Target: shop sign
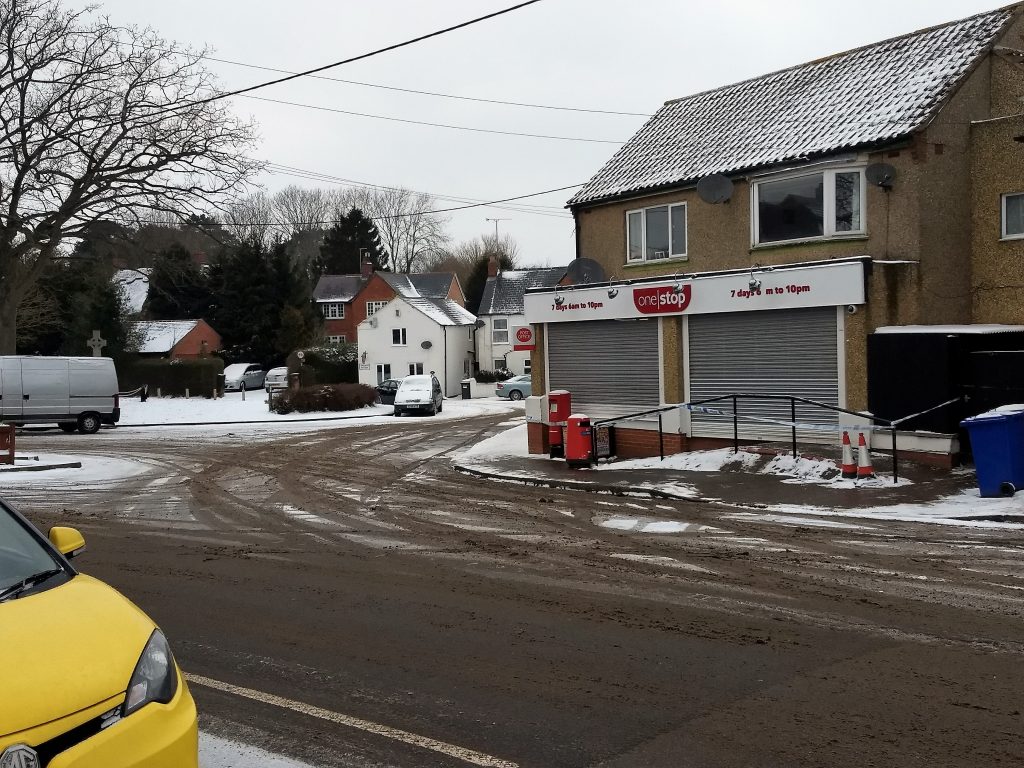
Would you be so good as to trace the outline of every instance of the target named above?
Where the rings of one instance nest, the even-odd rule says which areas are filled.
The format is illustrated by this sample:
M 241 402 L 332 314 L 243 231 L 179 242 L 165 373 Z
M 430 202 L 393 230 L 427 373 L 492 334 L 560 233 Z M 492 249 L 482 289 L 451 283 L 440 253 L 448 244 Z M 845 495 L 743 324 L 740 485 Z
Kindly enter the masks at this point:
M 686 278 L 666 278 L 662 281 L 632 285 L 626 282 L 595 287 L 560 287 L 554 290 L 525 294 L 525 314 L 530 323 L 572 322 L 592 320 L 632 319 L 663 315 L 698 314 L 863 304 L 865 300 L 864 267 L 862 260 L 841 262 L 737 272 L 722 275 L 694 276 Z
M 513 335 L 513 351 L 531 351 L 535 349 L 535 339 L 532 326 L 517 326 L 512 329 Z

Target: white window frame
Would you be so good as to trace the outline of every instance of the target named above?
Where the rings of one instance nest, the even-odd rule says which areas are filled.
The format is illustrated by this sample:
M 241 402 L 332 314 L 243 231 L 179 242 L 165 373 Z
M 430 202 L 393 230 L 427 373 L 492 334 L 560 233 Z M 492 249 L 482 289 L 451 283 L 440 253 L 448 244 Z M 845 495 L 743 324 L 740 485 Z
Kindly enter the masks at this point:
M 345 304 L 340 302 L 328 302 L 323 304 L 323 315 L 325 319 L 345 319 Z
M 492 318 L 492 326 L 491 330 L 492 336 L 492 344 L 509 344 L 509 326 L 507 318 Z M 504 327 L 500 328 L 496 325 L 499 323 L 504 323 Z M 499 334 L 503 334 L 504 338 L 499 338 Z
M 1007 199 L 1013 197 L 1019 197 L 1024 198 L 1024 192 L 1011 192 L 1001 194 L 1001 240 L 1015 240 L 1024 239 L 1024 232 L 1018 233 L 1007 233 Z
M 366 301 L 366 316 L 369 317 L 373 316 L 376 312 L 385 307 L 390 302 L 386 301 Z
M 392 378 L 391 373 L 391 364 L 377 364 L 376 368 L 378 385 L 384 381 Z
M 626 243 L 625 247 L 626 259 L 626 264 L 657 263 L 674 260 L 688 260 L 688 239 L 689 235 L 688 206 L 686 202 L 668 203 L 629 210 L 625 211 L 625 225 Z M 658 208 L 668 208 L 668 216 L 669 251 L 664 258 L 647 259 L 647 211 Z M 683 207 L 684 215 L 685 233 L 682 253 L 672 255 L 672 209 Z M 638 258 L 630 258 L 630 214 L 640 213 L 642 226 L 641 249 L 642 256 Z
M 409 375 L 424 375 L 424 363 L 408 363 Z
M 861 238 L 867 235 L 867 183 L 864 166 L 844 166 L 811 171 L 795 172 L 768 176 L 754 181 L 751 185 L 751 244 L 755 247 L 770 247 L 796 243 L 852 238 Z M 759 191 L 762 184 L 818 175 L 823 175 L 823 235 L 808 237 L 760 242 L 759 201 Z M 860 210 L 861 228 L 857 230 L 837 231 L 835 227 L 835 174 L 856 173 L 860 174 Z
M 532 374 L 532 359 L 528 356 L 524 361 L 524 374 Z
M 504 370 L 506 363 L 504 358 L 500 359 L 494 358 L 493 360 L 494 366 L 494 370 Z
M 331 335 L 327 337 L 328 343 L 333 345 L 336 344 L 346 344 L 346 335 Z
M 392 346 L 407 346 L 407 329 L 403 327 L 404 328 L 392 328 Z M 398 342 L 395 341 L 396 332 L 401 340 Z

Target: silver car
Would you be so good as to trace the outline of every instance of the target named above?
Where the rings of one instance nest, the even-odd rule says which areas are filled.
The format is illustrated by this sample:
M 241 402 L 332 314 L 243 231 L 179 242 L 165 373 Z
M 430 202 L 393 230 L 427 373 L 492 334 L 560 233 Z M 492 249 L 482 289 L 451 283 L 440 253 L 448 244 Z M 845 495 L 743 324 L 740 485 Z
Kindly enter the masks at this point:
M 506 381 L 497 383 L 496 388 L 496 394 L 498 397 L 507 398 L 514 401 L 518 401 L 532 395 L 532 378 L 530 374 L 519 375 Z
M 227 366 L 224 370 L 226 391 L 255 390 L 263 388 L 266 374 L 260 365 L 247 363 L 235 363 Z
M 264 383 L 264 388 L 269 392 L 273 389 L 280 389 L 287 388 L 288 384 L 288 377 L 289 373 L 287 367 L 276 367 L 267 372 Z

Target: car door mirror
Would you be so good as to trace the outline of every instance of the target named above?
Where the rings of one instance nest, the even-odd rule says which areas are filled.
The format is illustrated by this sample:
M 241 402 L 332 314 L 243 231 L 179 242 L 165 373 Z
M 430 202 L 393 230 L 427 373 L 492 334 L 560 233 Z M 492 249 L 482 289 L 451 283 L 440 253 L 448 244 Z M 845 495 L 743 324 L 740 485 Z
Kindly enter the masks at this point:
M 50 529 L 48 537 L 52 545 L 63 555 L 69 558 L 74 557 L 84 550 L 85 546 L 85 541 L 83 536 L 77 529 L 69 527 L 54 527 Z

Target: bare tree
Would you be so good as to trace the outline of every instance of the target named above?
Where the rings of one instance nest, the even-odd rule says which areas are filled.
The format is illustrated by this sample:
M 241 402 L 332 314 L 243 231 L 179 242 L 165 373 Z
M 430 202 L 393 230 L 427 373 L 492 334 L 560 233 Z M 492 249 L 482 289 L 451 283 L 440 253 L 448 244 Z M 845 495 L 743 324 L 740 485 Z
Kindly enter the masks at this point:
M 382 243 L 389 255 L 390 267 L 395 272 L 410 272 L 441 251 L 449 240 L 446 229 L 449 218 L 433 212 L 434 202 L 432 196 L 400 188 L 375 191 L 366 207 L 367 213 L 374 221 L 381 236 Z
M 249 241 L 255 239 L 265 243 L 269 242 L 276 231 L 274 206 L 271 199 L 262 189 L 252 194 L 237 200 L 227 207 L 223 214 L 224 223 L 231 228 L 236 238 L 240 241 Z
M 468 283 L 472 274 L 481 262 L 492 256 L 498 257 L 504 269 L 514 268 L 518 259 L 519 245 L 511 235 L 507 234 L 496 239 L 492 236 L 483 236 L 460 242 L 449 248 L 445 248 L 424 261 L 422 268 L 427 271 L 455 272 L 464 288 Z
M 201 102 L 214 91 L 214 83 L 202 64 L 203 52 L 184 49 L 160 39 L 152 31 L 112 26 L 106 19 L 93 20 L 90 11 L 64 11 L 55 0 L 0 0 L 0 355 L 15 351 L 19 306 L 64 242 L 85 232 L 89 224 L 103 218 L 134 226 L 157 211 L 174 211 L 184 217 L 223 207 L 259 169 L 259 164 L 245 156 L 254 141 L 253 127 L 234 118 L 222 101 Z
M 332 208 L 332 201 L 323 189 L 307 189 L 292 184 L 275 193 L 272 198 L 272 208 L 277 217 L 277 223 L 285 237 L 301 232 L 326 229 Z

